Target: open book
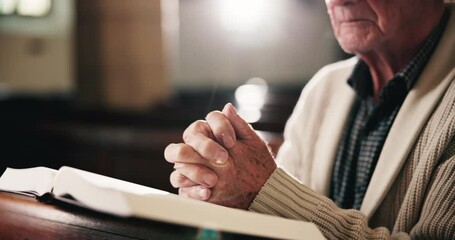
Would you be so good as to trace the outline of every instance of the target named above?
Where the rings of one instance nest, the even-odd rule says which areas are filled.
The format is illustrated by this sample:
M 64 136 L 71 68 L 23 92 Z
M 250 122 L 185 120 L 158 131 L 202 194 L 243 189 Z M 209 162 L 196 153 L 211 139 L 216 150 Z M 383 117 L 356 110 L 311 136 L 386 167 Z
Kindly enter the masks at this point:
M 136 217 L 199 228 L 202 228 L 268 238 L 283 239 L 325 239 L 314 224 L 300 221 L 292 220 L 230 208 L 182 197 L 175 194 L 104 176 L 69 167 L 62 167 L 58 170 L 42 167 L 19 169 L 8 168 L 0 178 L 0 190 L 38 197 L 51 196 L 56 199 L 104 213 L 127 217 Z

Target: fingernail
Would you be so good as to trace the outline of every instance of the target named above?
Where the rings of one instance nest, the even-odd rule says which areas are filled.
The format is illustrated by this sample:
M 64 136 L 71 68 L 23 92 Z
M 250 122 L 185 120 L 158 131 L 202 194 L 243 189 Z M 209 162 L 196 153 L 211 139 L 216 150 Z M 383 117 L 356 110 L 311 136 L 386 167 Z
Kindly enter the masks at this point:
M 203 181 L 206 185 L 208 187 L 213 187 L 216 183 L 216 176 L 212 174 L 206 174 L 205 176 L 204 174 L 202 181 L 203 179 Z
M 234 140 L 229 134 L 225 134 L 223 133 L 222 135 L 222 139 L 225 147 L 229 148 L 233 147 L 235 143 Z
M 208 189 L 204 188 L 200 188 L 198 192 L 198 193 L 201 198 L 201 199 L 205 200 L 209 198 L 209 194 Z
M 228 155 L 225 151 L 221 150 L 218 150 L 216 153 L 215 158 L 216 164 L 220 165 L 224 165 L 227 161 L 228 157 Z

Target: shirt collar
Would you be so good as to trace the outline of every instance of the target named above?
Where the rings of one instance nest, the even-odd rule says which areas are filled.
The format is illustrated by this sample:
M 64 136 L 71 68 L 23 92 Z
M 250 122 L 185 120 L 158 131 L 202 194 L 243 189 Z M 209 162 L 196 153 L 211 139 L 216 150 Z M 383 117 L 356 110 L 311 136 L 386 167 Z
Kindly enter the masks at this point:
M 380 101 L 383 101 L 395 95 L 405 96 L 411 89 L 423 69 L 430 58 L 443 32 L 449 17 L 449 13 L 446 11 L 443 17 L 437 27 L 432 32 L 420 49 L 410 62 L 405 66 L 389 81 L 384 85 L 380 93 Z M 348 79 L 348 83 L 362 100 L 373 96 L 373 89 L 372 78 L 367 64 L 362 60 L 360 58 L 355 66 L 353 71 Z

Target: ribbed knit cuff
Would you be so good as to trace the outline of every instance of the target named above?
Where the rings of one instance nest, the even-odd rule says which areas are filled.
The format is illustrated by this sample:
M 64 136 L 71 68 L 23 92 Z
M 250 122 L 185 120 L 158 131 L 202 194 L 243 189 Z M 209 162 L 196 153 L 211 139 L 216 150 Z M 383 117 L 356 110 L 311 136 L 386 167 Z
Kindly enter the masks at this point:
M 249 207 L 250 211 L 264 213 L 272 215 L 281 216 L 287 218 L 298 219 L 308 221 L 312 221 L 318 210 L 318 205 L 320 202 L 322 196 L 305 186 L 289 175 L 284 170 L 277 168 L 269 178 Z
M 316 192 L 305 186 L 278 167 L 268 179 L 250 206 L 248 210 L 256 212 L 288 218 L 301 220 L 315 223 L 324 235 L 326 237 L 330 239 L 357 239 L 373 237 L 382 238 L 386 238 L 390 235 L 386 228 L 377 228 L 374 231 L 368 228 L 366 217 L 357 210 L 345 210 L 337 207 L 335 203 L 323 195 Z

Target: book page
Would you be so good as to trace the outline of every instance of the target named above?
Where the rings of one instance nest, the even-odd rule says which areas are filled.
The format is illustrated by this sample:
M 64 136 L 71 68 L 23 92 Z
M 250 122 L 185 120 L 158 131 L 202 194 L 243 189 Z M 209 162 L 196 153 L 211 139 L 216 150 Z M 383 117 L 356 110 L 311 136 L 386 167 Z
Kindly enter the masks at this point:
M 64 174 L 64 172 L 69 171 L 75 173 L 86 181 L 98 187 L 103 188 L 110 189 L 142 195 L 152 194 L 169 194 L 167 192 L 160 190 L 129 182 L 118 179 L 113 178 L 102 175 L 89 172 L 70 167 L 65 166 L 60 169 L 60 174 Z
M 209 203 L 186 198 L 170 193 L 156 189 L 84 171 L 68 167 L 60 168 L 60 172 L 56 179 L 53 191 L 56 197 L 68 194 L 79 202 L 76 204 L 99 211 L 120 216 L 137 217 L 176 224 L 209 229 L 277 239 L 323 239 L 322 235 L 314 224 L 301 221 L 287 219 L 235 209 L 225 207 Z
M 130 193 L 138 196 L 151 195 L 169 195 L 170 193 L 160 190 L 113 178 L 85 171 L 69 167 L 61 167 L 54 183 L 53 193 L 57 199 L 95 210 L 120 216 L 131 216 L 131 212 L 123 193 Z
M 51 192 L 53 181 L 57 173 L 57 170 L 52 169 L 44 167 L 36 167 L 34 168 L 19 169 L 7 168 L 3 174 L 0 179 L 0 190 L 5 191 L 17 193 L 25 195 L 42 196 L 46 193 Z
M 177 195 L 151 196 L 141 196 L 125 193 L 130 208 L 134 216 L 177 224 L 224 232 L 230 232 L 276 239 L 306 239 L 319 240 L 326 239 L 313 223 L 289 219 L 242 210 L 230 208 L 192 199 L 182 197 Z

